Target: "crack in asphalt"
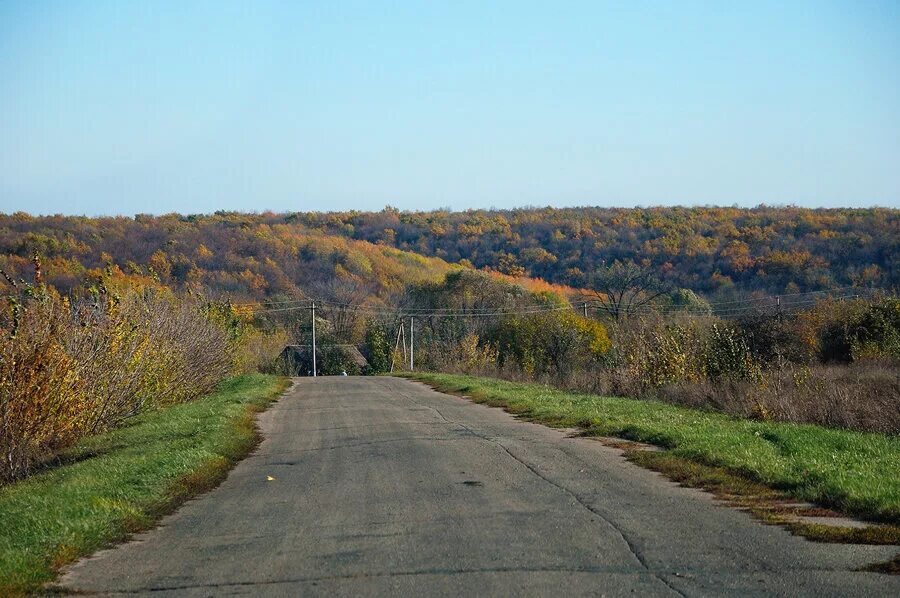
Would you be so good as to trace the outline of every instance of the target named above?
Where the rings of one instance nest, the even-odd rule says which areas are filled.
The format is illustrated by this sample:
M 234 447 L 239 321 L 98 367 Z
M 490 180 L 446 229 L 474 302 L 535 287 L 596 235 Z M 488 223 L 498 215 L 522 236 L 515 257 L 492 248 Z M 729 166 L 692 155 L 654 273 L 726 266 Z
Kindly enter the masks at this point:
M 257 458 L 281 454 L 285 455 L 311 453 L 374 445 L 383 444 L 400 443 L 418 440 L 441 441 L 441 442 L 456 441 L 466 438 L 467 435 L 449 437 L 415 436 L 392 439 L 388 439 L 355 443 L 348 443 L 308 449 L 298 449 L 287 452 L 260 454 L 254 456 Z M 274 462 L 266 464 L 278 464 Z
M 677 595 L 686 596 L 683 592 L 674 587 L 663 577 L 651 570 L 643 554 L 623 530 L 606 515 L 595 507 L 585 501 L 579 494 L 551 479 L 520 457 L 513 453 L 510 449 L 497 439 L 481 434 L 462 422 L 448 419 L 438 408 L 420 402 L 413 397 L 397 389 L 390 389 L 394 392 L 415 403 L 426 407 L 432 410 L 447 424 L 460 426 L 466 429 L 474 436 L 499 447 L 514 460 L 522 465 L 535 476 L 570 496 L 582 507 L 598 517 L 612 529 L 616 531 L 631 553 L 644 569 L 660 582 Z
M 346 580 L 421 576 L 447 576 L 477 574 L 506 573 L 576 573 L 609 574 L 614 573 L 625 576 L 634 576 L 638 577 L 646 575 L 659 579 L 655 572 L 644 570 L 640 571 L 630 570 L 617 571 L 600 567 L 549 567 L 506 567 L 427 569 L 407 571 L 379 572 L 365 572 L 325 576 L 313 576 L 267 580 L 188 584 L 157 585 L 138 588 L 104 590 L 102 594 L 134 594 L 209 588 L 247 587 Z
M 442 425 L 438 422 L 427 422 L 405 421 L 392 421 L 379 424 L 375 423 L 371 423 L 356 425 L 318 428 L 301 428 L 289 431 L 292 433 L 299 432 L 312 432 L 357 429 L 370 429 L 374 427 L 394 426 L 398 425 L 415 426 L 429 426 Z

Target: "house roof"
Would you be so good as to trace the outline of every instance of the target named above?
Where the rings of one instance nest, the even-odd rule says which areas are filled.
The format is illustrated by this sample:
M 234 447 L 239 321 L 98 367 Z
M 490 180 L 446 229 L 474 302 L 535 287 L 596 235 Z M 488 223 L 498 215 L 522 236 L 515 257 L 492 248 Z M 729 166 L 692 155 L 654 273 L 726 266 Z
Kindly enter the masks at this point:
M 317 345 L 317 354 L 321 355 L 327 350 L 336 348 L 341 350 L 347 358 L 360 367 L 368 366 L 368 362 L 356 346 L 351 344 L 341 344 Z M 305 357 L 311 353 L 311 345 L 286 345 L 281 354 L 283 355 L 288 352 L 292 352 L 296 355 Z

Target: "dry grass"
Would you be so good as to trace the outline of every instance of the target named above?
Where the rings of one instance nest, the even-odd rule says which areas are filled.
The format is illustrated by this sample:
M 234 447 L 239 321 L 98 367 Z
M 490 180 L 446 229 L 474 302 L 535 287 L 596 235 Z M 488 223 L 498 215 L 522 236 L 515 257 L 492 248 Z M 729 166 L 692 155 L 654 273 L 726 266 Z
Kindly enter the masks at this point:
M 768 371 L 757 381 L 725 381 L 717 383 L 708 381 L 664 386 L 656 391 L 656 398 L 671 403 L 692 407 L 713 409 L 737 416 L 777 421 L 804 423 L 890 434 L 900 433 L 900 370 L 887 364 L 863 362 L 849 365 L 819 365 L 808 367 L 789 366 Z
M 513 382 L 536 382 L 564 390 L 604 395 L 656 400 L 692 408 L 716 411 L 743 418 L 798 423 L 809 423 L 829 427 L 887 434 L 900 434 L 900 368 L 887 362 L 861 362 L 847 365 L 841 364 L 798 366 L 790 364 L 764 372 L 757 381 L 731 380 L 686 382 L 648 388 L 632 378 L 624 368 L 611 367 L 592 371 L 577 371 L 564 378 L 532 376 L 513 366 L 498 368 L 494 363 L 480 363 L 475 367 L 448 360 L 441 364 L 440 371 L 498 378 Z

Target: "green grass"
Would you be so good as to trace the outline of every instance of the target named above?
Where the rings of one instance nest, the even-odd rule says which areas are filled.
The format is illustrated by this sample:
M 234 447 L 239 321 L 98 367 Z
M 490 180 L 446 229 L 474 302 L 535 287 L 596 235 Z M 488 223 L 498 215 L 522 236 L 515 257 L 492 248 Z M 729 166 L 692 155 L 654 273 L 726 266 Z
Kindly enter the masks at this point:
M 659 445 L 668 449 L 666 455 L 723 469 L 801 500 L 812 502 L 872 521 L 900 525 L 900 437 L 805 425 L 744 420 L 714 412 L 685 408 L 659 402 L 606 397 L 562 391 L 541 385 L 514 383 L 494 379 L 431 373 L 414 373 L 406 376 L 428 383 L 439 390 L 468 396 L 477 401 L 500 407 L 548 425 L 586 428 L 588 434 L 617 437 Z
M 53 579 L 59 567 L 149 526 L 190 497 L 218 485 L 232 465 L 251 450 L 258 440 L 252 413 L 261 410 L 285 388 L 285 380 L 271 376 L 251 375 L 226 380 L 214 394 L 188 403 L 137 416 L 122 428 L 84 440 L 52 464 L 20 482 L 0 487 L 0 595 L 27 593 Z

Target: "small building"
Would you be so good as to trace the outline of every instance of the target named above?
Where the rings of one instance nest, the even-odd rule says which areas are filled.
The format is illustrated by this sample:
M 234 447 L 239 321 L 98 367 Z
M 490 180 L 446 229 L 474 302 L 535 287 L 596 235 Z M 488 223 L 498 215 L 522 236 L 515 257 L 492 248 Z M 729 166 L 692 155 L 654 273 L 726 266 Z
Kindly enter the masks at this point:
M 330 345 L 316 345 L 316 367 L 318 375 L 340 375 L 344 372 L 350 375 L 357 375 L 365 373 L 368 362 L 356 346 L 348 344 L 334 344 Z M 283 349 L 278 358 L 278 371 L 284 375 L 297 376 L 312 376 L 312 349 L 310 345 L 288 345 Z

